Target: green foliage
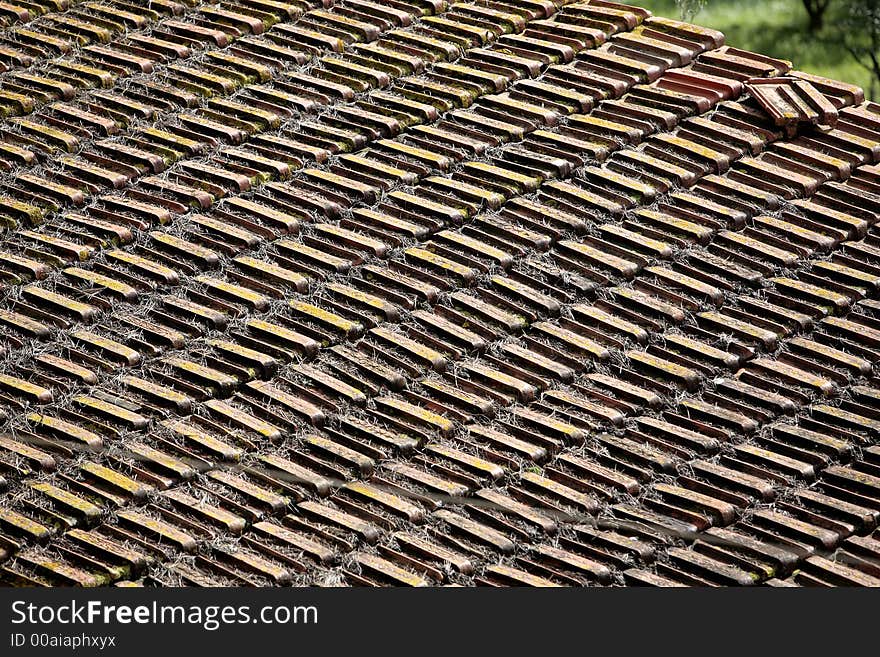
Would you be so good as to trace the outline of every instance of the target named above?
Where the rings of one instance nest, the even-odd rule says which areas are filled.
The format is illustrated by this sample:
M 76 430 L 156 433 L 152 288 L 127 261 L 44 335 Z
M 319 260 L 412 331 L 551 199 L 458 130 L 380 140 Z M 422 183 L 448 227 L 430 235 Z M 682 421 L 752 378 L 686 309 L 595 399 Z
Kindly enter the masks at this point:
M 840 24 L 839 31 L 841 41 L 854 60 L 872 76 L 870 91 L 872 96 L 876 97 L 877 87 L 880 83 L 880 0 L 847 0 L 847 14 Z
M 705 8 L 708 0 L 676 0 L 677 5 L 678 4 L 681 16 L 685 19 L 690 20 Z

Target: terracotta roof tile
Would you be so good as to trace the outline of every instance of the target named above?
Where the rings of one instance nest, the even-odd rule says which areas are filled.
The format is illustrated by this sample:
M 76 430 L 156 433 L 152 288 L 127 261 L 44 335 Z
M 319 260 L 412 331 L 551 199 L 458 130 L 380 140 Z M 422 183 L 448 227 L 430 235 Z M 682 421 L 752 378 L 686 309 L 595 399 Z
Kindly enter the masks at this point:
M 876 585 L 880 504 L 880 383 L 871 366 L 880 358 L 880 169 L 880 108 L 854 86 L 793 70 L 790 62 L 726 46 L 722 33 L 605 0 L 397 1 L 242 0 L 223 3 L 154 0 L 148 9 L 88 3 L 40 1 L 2 15 L 9 24 L 0 36 L 0 496 L 0 583 L 45 585 L 435 584 Z M 238 552 L 206 539 L 216 535 L 242 537 Z

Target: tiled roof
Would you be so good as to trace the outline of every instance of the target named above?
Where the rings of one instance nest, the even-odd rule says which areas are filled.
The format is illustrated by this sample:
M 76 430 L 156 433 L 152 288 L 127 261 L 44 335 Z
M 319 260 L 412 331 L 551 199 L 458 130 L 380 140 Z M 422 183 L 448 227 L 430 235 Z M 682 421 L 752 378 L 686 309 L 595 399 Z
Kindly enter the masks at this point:
M 0 541 L 0 582 L 38 585 L 417 584 L 880 585 L 880 380 L 875 378 L 880 342 L 880 110 L 857 87 L 793 70 L 791 63 L 725 46 L 723 34 L 606 1 L 285 0 L 152 0 L 148 8 L 120 0 L 10 0 L 0 6 L 0 131 Z

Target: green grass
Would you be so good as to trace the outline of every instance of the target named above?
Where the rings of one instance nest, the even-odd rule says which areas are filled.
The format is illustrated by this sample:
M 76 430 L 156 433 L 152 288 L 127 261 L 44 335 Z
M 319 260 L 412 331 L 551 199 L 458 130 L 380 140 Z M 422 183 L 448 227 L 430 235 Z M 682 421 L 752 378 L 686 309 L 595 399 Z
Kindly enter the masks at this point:
M 838 41 L 833 38 L 827 25 L 833 25 L 835 18 L 835 5 L 831 6 L 826 14 L 826 29 L 815 37 L 807 32 L 807 15 L 800 0 L 709 0 L 707 7 L 692 19 L 694 23 L 723 31 L 728 45 L 792 61 L 796 69 L 859 85 L 869 94 L 870 75 L 854 61 Z M 650 9 L 655 15 L 679 19 L 681 14 L 674 0 L 622 0 Z

